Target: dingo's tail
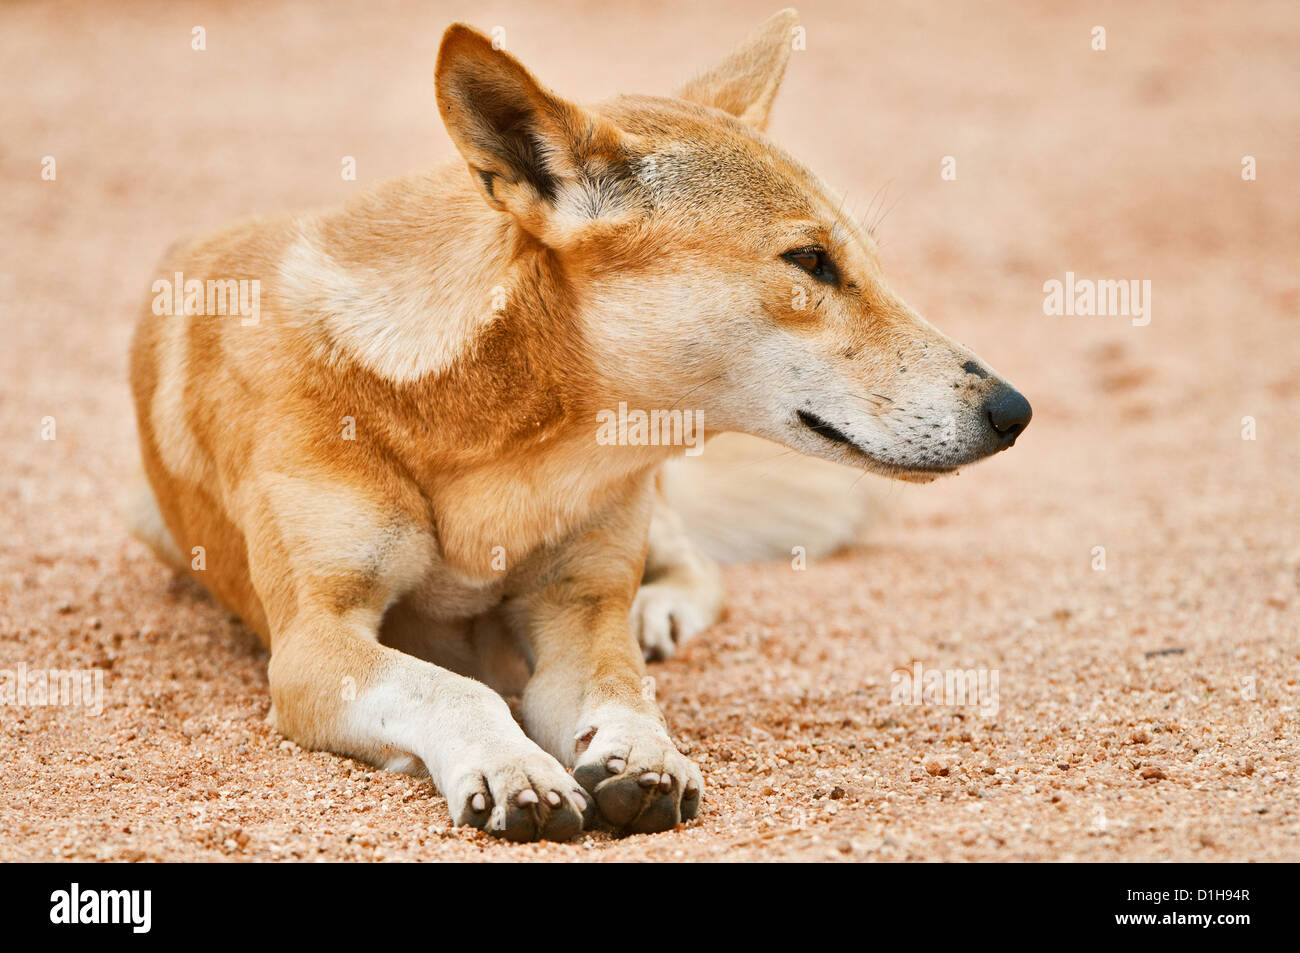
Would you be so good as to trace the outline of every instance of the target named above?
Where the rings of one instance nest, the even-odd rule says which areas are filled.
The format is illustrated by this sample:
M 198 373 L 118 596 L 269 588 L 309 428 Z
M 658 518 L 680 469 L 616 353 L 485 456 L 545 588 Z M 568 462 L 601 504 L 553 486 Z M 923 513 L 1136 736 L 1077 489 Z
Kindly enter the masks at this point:
M 162 561 L 178 571 L 185 571 L 187 563 L 171 536 L 159 509 L 155 495 L 142 469 L 138 467 L 119 494 L 118 501 L 118 510 L 133 535 L 149 546 Z
M 799 546 L 810 559 L 826 555 L 859 540 L 866 525 L 877 512 L 882 478 L 800 454 L 765 440 L 738 434 L 724 434 L 710 440 L 700 457 L 674 459 L 662 472 L 661 492 L 672 509 L 681 516 L 689 538 L 701 549 L 720 563 L 755 562 L 791 557 Z

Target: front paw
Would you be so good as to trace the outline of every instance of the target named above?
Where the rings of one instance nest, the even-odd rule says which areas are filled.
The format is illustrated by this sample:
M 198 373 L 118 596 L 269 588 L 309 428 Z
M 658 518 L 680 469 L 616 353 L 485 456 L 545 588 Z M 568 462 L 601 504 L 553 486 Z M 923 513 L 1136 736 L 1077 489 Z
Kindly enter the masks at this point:
M 668 830 L 697 815 L 704 785 L 699 767 L 679 752 L 657 720 L 633 712 L 606 712 L 586 721 L 575 742 L 579 750 L 573 776 L 592 797 L 602 821 L 620 833 L 653 833 Z
M 514 841 L 569 840 L 582 830 L 585 815 L 594 816 L 590 798 L 574 784 L 574 780 L 554 758 L 539 749 L 519 751 L 486 752 L 468 760 L 444 790 L 456 825 L 477 827 L 495 836 Z

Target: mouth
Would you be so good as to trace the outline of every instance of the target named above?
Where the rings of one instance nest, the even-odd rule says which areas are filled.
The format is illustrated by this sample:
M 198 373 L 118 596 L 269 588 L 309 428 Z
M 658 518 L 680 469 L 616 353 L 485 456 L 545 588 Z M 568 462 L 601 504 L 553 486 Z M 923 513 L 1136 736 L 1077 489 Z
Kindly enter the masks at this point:
M 816 415 L 800 409 L 797 413 L 800 422 L 815 433 L 833 442 L 845 445 L 862 452 L 852 439 L 837 428 Z
M 924 466 L 911 466 L 880 458 L 859 444 L 841 430 L 813 413 L 799 409 L 796 414 L 802 424 L 821 438 L 844 447 L 853 455 L 869 462 L 870 468 L 893 478 L 913 482 L 928 482 L 940 476 L 958 472 L 956 467 L 930 465 Z

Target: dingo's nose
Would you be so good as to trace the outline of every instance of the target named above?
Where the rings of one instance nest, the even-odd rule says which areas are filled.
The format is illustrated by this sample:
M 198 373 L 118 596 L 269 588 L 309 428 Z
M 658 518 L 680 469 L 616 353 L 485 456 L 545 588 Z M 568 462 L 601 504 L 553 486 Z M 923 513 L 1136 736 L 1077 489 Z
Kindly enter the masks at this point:
M 1031 421 L 1032 409 L 1026 398 L 1010 385 L 1003 383 L 994 391 L 985 404 L 985 410 L 990 424 L 998 436 L 1003 447 L 1010 447 Z

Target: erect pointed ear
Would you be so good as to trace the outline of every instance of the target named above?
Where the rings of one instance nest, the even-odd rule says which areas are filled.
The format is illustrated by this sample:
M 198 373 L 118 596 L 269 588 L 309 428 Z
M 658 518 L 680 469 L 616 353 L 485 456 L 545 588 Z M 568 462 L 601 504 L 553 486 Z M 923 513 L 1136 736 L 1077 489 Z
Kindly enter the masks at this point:
M 784 74 L 793 45 L 798 16 L 795 10 L 787 8 L 768 19 L 740 46 L 715 67 L 696 78 L 679 91 L 677 97 L 724 110 L 759 130 L 765 129 L 770 110 Z
M 607 199 L 612 193 L 608 181 L 622 154 L 620 131 L 598 117 L 548 92 L 519 61 L 503 50 L 494 49 L 488 37 L 463 24 L 453 24 L 443 36 L 435 70 L 437 102 L 449 135 L 466 161 L 483 196 L 495 208 L 513 213 L 531 231 L 540 235 L 557 204 L 567 199 L 586 201 L 576 205 L 584 216 L 594 217 L 606 210 L 590 200 L 588 185 L 597 178 Z

